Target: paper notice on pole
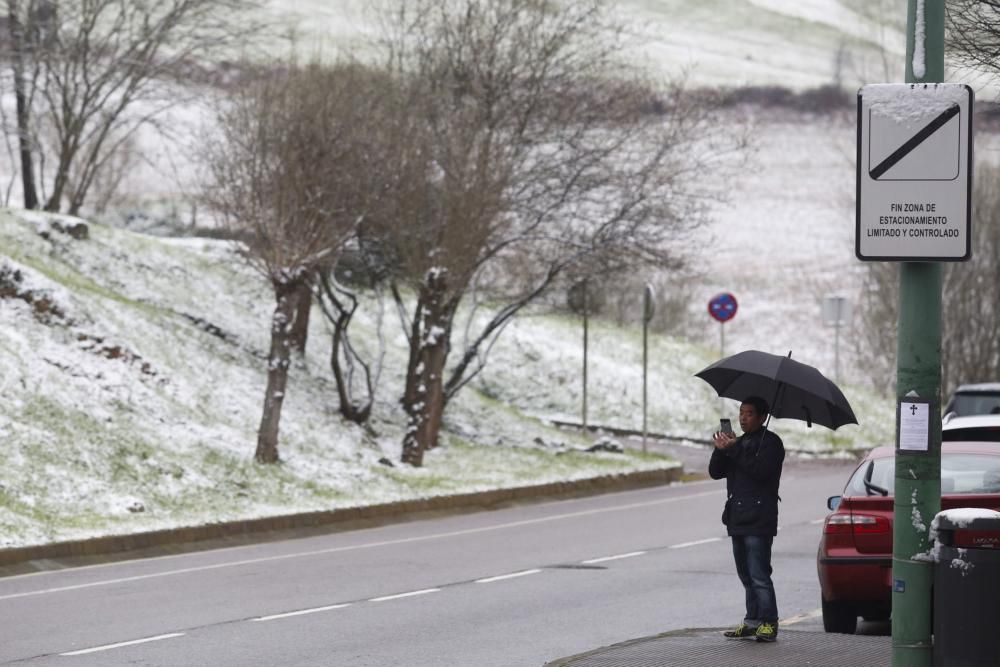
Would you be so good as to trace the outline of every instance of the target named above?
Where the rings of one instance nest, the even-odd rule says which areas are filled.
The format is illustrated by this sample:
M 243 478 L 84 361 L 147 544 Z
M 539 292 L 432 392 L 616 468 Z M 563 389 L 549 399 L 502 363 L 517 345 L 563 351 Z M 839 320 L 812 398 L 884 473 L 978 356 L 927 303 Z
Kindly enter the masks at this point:
M 929 451 L 929 428 L 930 404 L 925 402 L 913 402 L 901 401 L 899 409 L 899 449 L 907 451 L 925 452 Z

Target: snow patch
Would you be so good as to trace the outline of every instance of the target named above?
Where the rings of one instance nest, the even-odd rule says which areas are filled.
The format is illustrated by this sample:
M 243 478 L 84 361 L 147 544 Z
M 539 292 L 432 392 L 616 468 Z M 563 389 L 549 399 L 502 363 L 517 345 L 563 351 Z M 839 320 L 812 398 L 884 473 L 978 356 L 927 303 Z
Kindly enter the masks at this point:
M 426 347 L 433 347 L 437 345 L 440 338 L 445 334 L 445 330 L 441 326 L 434 325 L 429 330 L 423 344 Z
M 914 28 L 914 46 L 911 65 L 913 74 L 917 79 L 923 79 L 926 74 L 925 49 L 926 33 L 924 5 L 926 0 L 917 0 L 915 21 Z
M 939 512 L 932 523 L 934 529 L 938 528 L 940 519 L 945 519 L 958 528 L 968 527 L 972 521 L 979 519 L 1000 519 L 1000 512 L 993 510 L 981 508 L 956 508 Z
M 911 84 L 908 92 L 901 94 L 899 84 L 872 84 L 864 87 L 864 99 L 873 114 L 889 119 L 898 124 L 909 126 L 921 126 L 938 116 L 951 107 L 960 104 L 968 99 L 968 93 L 965 86 L 952 84 Z

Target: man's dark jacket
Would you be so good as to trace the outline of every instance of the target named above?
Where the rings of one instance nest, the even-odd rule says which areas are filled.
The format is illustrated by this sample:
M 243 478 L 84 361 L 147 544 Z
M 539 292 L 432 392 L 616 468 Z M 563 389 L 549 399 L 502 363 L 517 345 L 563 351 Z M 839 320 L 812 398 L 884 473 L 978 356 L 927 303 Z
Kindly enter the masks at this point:
M 727 500 L 723 516 L 729 536 L 744 535 L 775 536 L 777 532 L 778 504 L 779 498 L 778 493 L 784 455 L 783 443 L 777 435 L 762 428 L 752 433 L 742 435 L 734 445 L 724 450 L 716 448 L 713 452 L 709 465 L 709 474 L 714 479 L 727 478 Z

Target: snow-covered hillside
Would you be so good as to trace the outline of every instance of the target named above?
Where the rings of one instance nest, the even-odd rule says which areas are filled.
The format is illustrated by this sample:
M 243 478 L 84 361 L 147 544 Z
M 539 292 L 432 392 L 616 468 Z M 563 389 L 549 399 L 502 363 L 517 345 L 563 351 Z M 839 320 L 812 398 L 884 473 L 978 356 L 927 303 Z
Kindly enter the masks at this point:
M 423 470 L 385 466 L 378 459 L 398 460 L 404 418 L 397 406 L 406 354 L 398 322 L 386 317 L 389 352 L 371 434 L 339 419 L 327 363 L 329 339 L 321 318 L 314 316 L 309 355 L 293 372 L 281 428 L 282 466 L 264 467 L 251 462 L 263 393 L 272 298 L 265 282 L 248 269 L 230 244 L 200 239 L 166 239 L 123 231 L 117 214 L 90 225 L 90 239 L 79 241 L 51 228 L 60 219 L 14 211 L 0 213 L 0 546 L 9 546 L 557 480 L 669 465 L 662 457 L 582 452 L 579 436 L 547 426 L 544 419 L 576 419 L 580 408 L 580 324 L 572 318 L 543 311 L 527 312 L 504 331 L 485 372 L 460 395 L 445 417 L 445 446 L 429 455 Z M 693 373 L 719 357 L 719 325 L 709 319 L 705 303 L 720 290 L 734 292 L 740 301 L 739 314 L 726 328 L 726 354 L 750 347 L 786 354 L 834 374 L 833 331 L 820 326 L 820 300 L 828 294 L 854 295 L 861 267 L 853 257 L 854 122 L 852 116 L 814 115 L 753 108 L 732 112 L 753 115 L 755 155 L 734 177 L 705 176 L 729 196 L 710 205 L 711 224 L 692 252 L 702 277 L 684 288 L 692 297 L 683 340 L 655 335 L 650 343 L 650 431 L 701 439 L 733 405 L 721 403 Z M 670 77 L 688 65 L 694 84 L 819 86 L 841 77 L 845 86 L 880 78 L 872 74 L 884 51 L 899 61 L 903 42 L 897 25 L 875 25 L 857 13 L 869 0 L 618 0 L 618 10 L 630 23 L 636 54 Z M 598 320 L 592 327 L 589 398 L 591 422 L 634 428 L 641 426 L 641 338 L 637 324 L 620 328 Z M 773 424 L 790 448 L 805 450 L 882 445 L 893 438 L 892 399 L 873 395 L 849 358 L 858 338 L 845 328 L 841 341 L 842 384 L 862 423 L 833 432 L 783 420 Z M 367 0 L 271 0 L 272 10 L 323 50 L 362 49 L 370 21 Z M 189 157 L 176 146 L 143 137 L 138 144 L 144 160 L 128 184 L 137 209 L 154 201 L 183 221 L 192 216 L 183 189 L 197 180 Z M 177 110 L 168 123 L 179 137 L 199 130 L 205 110 L 194 105 Z M 355 318 L 359 341 L 374 340 L 371 309 Z M 997 155 L 993 136 L 977 137 L 976 155 Z
M 370 432 L 340 420 L 326 360 L 330 341 L 317 316 L 308 358 L 293 369 L 281 430 L 281 466 L 257 466 L 252 461 L 264 385 L 272 298 L 263 279 L 250 271 L 229 243 L 194 239 L 170 240 L 92 225 L 89 239 L 75 239 L 54 227 L 68 221 L 41 215 L 0 213 L 0 440 L 3 444 L 0 471 L 0 547 L 225 520 L 358 505 L 671 466 L 671 461 L 652 455 L 578 452 L 584 442 L 470 390 L 451 413 L 443 448 L 430 453 L 423 469 L 383 465 L 382 458 L 398 461 L 404 419 L 397 405 L 405 356 L 401 330 L 392 329 L 386 379 Z M 553 369 L 525 366 L 523 376 L 553 374 Z M 371 323 L 359 318 L 359 337 L 372 339 Z
M 746 85 L 782 85 L 795 89 L 821 86 L 837 81 L 848 87 L 881 79 L 886 62 L 901 74 L 904 51 L 905 4 L 883 0 L 614 0 L 610 3 L 618 20 L 626 27 L 628 50 L 626 57 L 644 61 L 662 77 L 676 77 L 684 68 L 693 84 L 735 87 Z M 295 34 L 295 47 L 304 53 L 365 55 L 370 52 L 369 39 L 375 34 L 377 0 L 269 0 L 269 9 L 286 27 L 283 34 Z

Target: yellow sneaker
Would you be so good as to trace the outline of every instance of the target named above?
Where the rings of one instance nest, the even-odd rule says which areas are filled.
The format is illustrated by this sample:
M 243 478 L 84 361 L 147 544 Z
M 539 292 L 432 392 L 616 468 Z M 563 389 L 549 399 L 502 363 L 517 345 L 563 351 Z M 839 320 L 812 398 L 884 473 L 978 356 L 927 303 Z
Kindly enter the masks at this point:
M 725 638 L 754 638 L 755 636 L 756 627 L 750 626 L 744 623 L 742 623 L 732 630 L 724 631 L 723 634 Z
M 756 628 L 754 635 L 757 641 L 762 642 L 775 642 L 776 640 L 778 630 L 776 622 L 775 624 L 764 622 Z

